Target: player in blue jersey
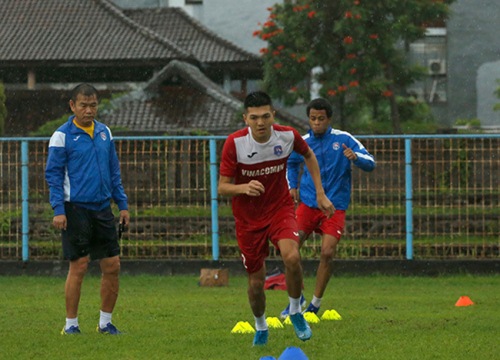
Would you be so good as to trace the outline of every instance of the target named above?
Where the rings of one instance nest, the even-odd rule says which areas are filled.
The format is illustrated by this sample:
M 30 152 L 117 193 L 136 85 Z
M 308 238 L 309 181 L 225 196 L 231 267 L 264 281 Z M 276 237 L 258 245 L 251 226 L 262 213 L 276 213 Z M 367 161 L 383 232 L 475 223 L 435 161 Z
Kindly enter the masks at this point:
M 345 224 L 345 213 L 350 202 L 351 190 L 351 168 L 352 164 L 367 172 L 373 171 L 376 165 L 374 158 L 356 138 L 347 132 L 333 129 L 330 124 L 333 113 L 332 105 L 325 99 L 319 98 L 311 101 L 307 107 L 307 115 L 309 119 L 310 131 L 303 137 L 316 156 L 320 167 L 322 184 L 326 194 L 336 209 L 334 215 L 329 218 L 317 207 L 315 189 L 309 171 L 304 167 L 302 175 L 299 180 L 299 174 L 303 158 L 300 154 L 293 152 L 288 161 L 288 177 L 290 193 L 297 206 L 296 213 L 301 246 L 312 232 L 321 234 L 322 245 L 319 265 L 317 270 L 315 291 L 311 302 L 305 311 L 318 313 L 324 293 L 331 275 L 330 264 L 336 253 L 336 247 L 341 238 Z M 281 313 L 282 318 L 287 318 L 289 307 Z M 306 301 L 302 298 L 304 305 Z
M 50 191 L 50 203 L 54 211 L 53 224 L 56 229 L 61 230 L 63 254 L 65 259 L 69 260 L 69 270 L 65 286 L 66 314 L 66 323 L 60 334 L 80 334 L 78 319 L 78 310 L 82 283 L 91 259 L 99 260 L 102 275 L 101 280 L 101 307 L 99 323 L 97 331 L 104 334 L 116 335 L 120 333 L 110 320 L 119 292 L 120 250 L 117 233 L 115 229 L 115 218 L 111 208 L 111 199 L 115 202 L 120 210 L 119 221 L 124 228 L 128 226 L 130 219 L 127 196 L 122 185 L 120 167 L 112 134 L 109 128 L 95 119 L 98 108 L 98 92 L 91 84 L 81 84 L 73 88 L 69 105 L 74 115 L 55 131 L 50 140 L 45 174 Z

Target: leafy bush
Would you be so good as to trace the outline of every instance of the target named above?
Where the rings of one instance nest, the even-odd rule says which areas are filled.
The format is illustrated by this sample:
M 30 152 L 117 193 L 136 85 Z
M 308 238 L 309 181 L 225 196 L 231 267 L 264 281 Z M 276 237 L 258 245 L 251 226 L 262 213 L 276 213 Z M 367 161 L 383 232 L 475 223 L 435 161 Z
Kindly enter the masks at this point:
M 66 122 L 71 114 L 66 114 L 54 120 L 49 121 L 40 126 L 36 131 L 30 132 L 29 136 L 41 136 L 39 137 L 47 136 L 51 136 L 57 128 Z
M 460 127 L 459 132 L 462 133 L 476 133 L 481 132 L 481 123 L 480 119 L 476 118 L 468 119 L 462 118 L 455 120 L 455 126 Z

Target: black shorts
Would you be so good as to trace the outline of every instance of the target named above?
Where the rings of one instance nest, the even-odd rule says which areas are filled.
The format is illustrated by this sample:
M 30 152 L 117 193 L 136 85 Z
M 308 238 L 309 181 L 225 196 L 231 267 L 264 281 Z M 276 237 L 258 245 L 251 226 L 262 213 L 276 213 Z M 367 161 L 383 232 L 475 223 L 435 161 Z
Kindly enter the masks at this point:
M 64 258 L 70 260 L 75 260 L 90 255 L 90 259 L 99 259 L 116 256 L 120 254 L 120 250 L 116 228 L 115 218 L 110 207 L 97 211 L 89 210 L 71 203 L 66 202 L 65 207 L 67 222 L 67 229 L 62 231 L 62 245 Z

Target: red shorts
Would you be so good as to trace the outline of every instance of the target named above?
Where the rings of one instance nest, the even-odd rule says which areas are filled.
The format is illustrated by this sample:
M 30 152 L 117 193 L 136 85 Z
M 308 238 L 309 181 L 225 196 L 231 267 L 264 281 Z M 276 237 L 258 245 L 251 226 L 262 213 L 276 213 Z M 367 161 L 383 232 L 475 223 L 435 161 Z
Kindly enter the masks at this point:
M 345 226 L 345 210 L 335 210 L 334 214 L 329 219 L 320 209 L 311 208 L 301 202 L 296 210 L 297 222 L 299 230 L 303 231 L 305 234 L 310 235 L 313 231 L 319 234 L 327 234 L 333 236 L 339 241 L 341 237 Z
M 270 221 L 267 225 L 262 228 L 255 229 L 236 222 L 236 236 L 241 253 L 242 261 L 247 273 L 253 273 L 261 269 L 264 264 L 265 260 L 269 255 L 269 240 L 278 249 L 278 241 L 284 239 L 291 239 L 299 243 L 297 224 L 293 207 L 283 207 Z

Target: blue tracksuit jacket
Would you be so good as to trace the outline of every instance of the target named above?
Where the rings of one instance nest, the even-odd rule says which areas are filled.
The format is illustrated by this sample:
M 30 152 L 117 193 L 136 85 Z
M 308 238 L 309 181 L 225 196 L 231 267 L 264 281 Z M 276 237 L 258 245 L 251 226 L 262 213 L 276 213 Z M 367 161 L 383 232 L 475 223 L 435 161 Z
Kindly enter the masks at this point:
M 111 132 L 107 126 L 95 120 L 93 139 L 84 131 L 74 125 L 73 120 L 74 116 L 70 116 L 67 122 L 61 126 L 55 131 L 50 140 L 45 175 L 50 191 L 50 202 L 55 215 L 65 214 L 64 203 L 71 202 L 91 210 L 101 210 L 110 205 L 111 198 L 116 202 L 120 210 L 128 209 L 128 201 L 121 182 L 120 166 Z
M 315 136 L 311 129 L 303 138 L 315 154 L 317 158 L 321 174 L 322 183 L 326 194 L 337 210 L 347 210 L 350 201 L 351 189 L 351 161 L 344 156 L 342 144 L 344 144 L 355 152 L 357 156 L 357 160 L 352 162 L 358 167 L 365 171 L 370 172 L 375 168 L 376 164 L 374 158 L 357 139 L 347 132 L 333 129 L 330 126 L 325 133 L 319 136 Z M 304 166 L 302 176 L 300 180 L 300 200 L 306 205 L 313 208 L 318 208 L 315 187 L 309 172 L 306 166 Z M 293 152 L 288 161 L 288 166 L 287 175 L 290 188 L 298 188 L 299 182 L 299 171 L 304 160 L 302 156 Z

